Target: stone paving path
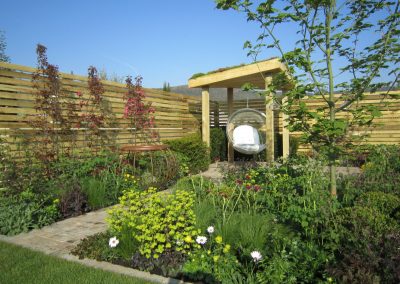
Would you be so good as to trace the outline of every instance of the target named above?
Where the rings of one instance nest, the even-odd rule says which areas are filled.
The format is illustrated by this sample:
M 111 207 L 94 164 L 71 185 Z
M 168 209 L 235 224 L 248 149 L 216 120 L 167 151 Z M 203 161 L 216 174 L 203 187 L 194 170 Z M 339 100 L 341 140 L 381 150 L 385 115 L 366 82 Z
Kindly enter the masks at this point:
M 103 209 L 91 212 L 75 217 L 60 221 L 51 225 L 25 233 L 5 238 L 10 240 L 12 243 L 43 252 L 47 254 L 54 255 L 68 254 L 80 241 L 82 239 L 86 237 L 106 230 L 107 226 L 105 219 L 107 215 L 106 210 L 108 209 Z

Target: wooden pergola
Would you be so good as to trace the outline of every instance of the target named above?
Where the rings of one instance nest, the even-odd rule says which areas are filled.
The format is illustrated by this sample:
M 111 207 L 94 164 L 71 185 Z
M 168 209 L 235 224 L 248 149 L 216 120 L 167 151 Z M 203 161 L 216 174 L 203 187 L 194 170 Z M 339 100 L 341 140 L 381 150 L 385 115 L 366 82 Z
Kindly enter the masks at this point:
M 202 140 L 210 147 L 210 101 L 209 88 L 227 88 L 227 93 L 228 115 L 231 115 L 233 111 L 233 89 L 242 87 L 246 83 L 250 83 L 257 88 L 262 89 L 268 87 L 272 80 L 273 75 L 285 70 L 285 67 L 278 58 L 271 59 L 228 69 L 223 69 L 189 80 L 188 85 L 191 88 L 202 88 Z M 266 126 L 267 162 L 275 161 L 275 141 L 274 116 L 273 101 L 270 97 L 266 97 Z M 283 157 L 289 156 L 289 132 L 287 128 L 286 116 L 284 114 L 282 123 L 283 127 L 282 133 L 283 153 Z M 233 163 L 234 157 L 234 152 L 232 144 L 228 142 L 228 161 Z

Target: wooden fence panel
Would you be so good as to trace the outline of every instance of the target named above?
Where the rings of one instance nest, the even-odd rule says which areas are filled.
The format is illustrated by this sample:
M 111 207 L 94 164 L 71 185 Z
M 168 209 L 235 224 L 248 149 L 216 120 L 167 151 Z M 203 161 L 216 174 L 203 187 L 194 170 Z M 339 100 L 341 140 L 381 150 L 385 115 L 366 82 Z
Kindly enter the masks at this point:
M 23 139 L 29 138 L 34 132 L 28 122 L 37 114 L 35 107 L 35 99 L 36 90 L 32 81 L 32 77 L 36 69 L 30 67 L 0 62 L 0 134 L 9 144 L 12 151 L 20 151 L 21 147 L 17 144 L 21 144 Z M 168 139 L 176 139 L 199 131 L 201 120 L 201 99 L 194 97 L 151 89 L 144 89 L 146 95 L 145 102 L 150 102 L 155 109 L 155 125 L 154 130 L 159 133 L 161 141 Z M 109 116 L 108 127 L 100 130 L 112 137 L 110 146 L 120 146 L 132 143 L 133 135 L 129 127 L 129 121 L 123 117 L 125 103 L 122 96 L 128 91 L 124 84 L 108 81 L 102 81 L 104 88 L 103 100 Z M 61 90 L 68 98 L 70 105 L 78 106 L 81 101 L 89 100 L 89 93 L 87 84 L 88 78 L 83 76 L 60 73 L 60 77 L 62 85 Z M 79 148 L 85 149 L 84 137 L 81 135 L 85 130 L 72 128 L 74 132 L 79 132 L 77 146 Z M 83 95 L 78 97 L 78 92 Z M 66 113 L 67 109 L 61 110 Z M 72 117 L 71 121 L 77 120 Z

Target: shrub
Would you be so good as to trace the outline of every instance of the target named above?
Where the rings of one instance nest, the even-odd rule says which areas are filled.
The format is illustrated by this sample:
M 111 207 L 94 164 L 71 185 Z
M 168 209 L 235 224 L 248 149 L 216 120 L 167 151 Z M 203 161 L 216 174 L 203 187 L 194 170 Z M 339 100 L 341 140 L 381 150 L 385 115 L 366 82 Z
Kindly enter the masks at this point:
M 366 191 L 378 191 L 395 194 L 400 196 L 400 192 L 398 189 L 398 185 L 400 182 L 400 146 L 394 145 L 377 145 L 368 147 L 369 153 L 365 163 L 361 168 L 363 173 L 357 182 L 357 187 L 362 188 Z
M 387 193 L 379 192 L 367 192 L 360 195 L 356 201 L 356 205 L 358 206 L 376 209 L 376 210 L 385 215 L 396 218 L 400 221 L 400 198 L 395 195 Z
M 87 196 L 82 192 L 81 185 L 76 180 L 72 180 L 64 184 L 60 184 L 60 202 L 59 206 L 61 215 L 64 219 L 65 218 L 71 217 L 83 214 L 83 213 L 88 211 Z
M 51 224 L 59 217 L 59 212 L 57 208 L 58 204 L 58 199 L 53 199 L 49 196 L 40 196 L 31 192 L 24 192 L 16 196 L 0 197 L 0 234 L 9 235 L 14 235 Z
M 225 161 L 227 156 L 227 139 L 226 134 L 224 130 L 220 128 L 212 128 L 210 131 L 210 145 L 211 143 L 210 155 L 211 161 L 217 161 L 215 160 Z
M 179 161 L 176 156 L 175 152 L 168 150 L 162 151 L 148 151 L 130 154 L 124 159 L 124 163 L 127 164 L 132 165 L 132 171 L 135 176 L 141 177 L 139 181 L 140 186 L 144 188 L 151 187 L 156 187 L 160 189 L 165 189 L 178 178 L 180 167 Z
M 257 274 L 258 283 L 322 283 L 321 275 L 325 265 L 329 258 L 329 254 L 322 247 L 317 245 L 315 242 L 305 241 L 292 233 L 291 235 L 273 234 L 269 237 L 270 243 L 268 246 L 266 255 L 260 264 L 260 269 Z
M 124 230 L 128 230 L 132 232 L 133 241 L 137 242 L 140 254 L 148 258 L 158 259 L 166 250 L 172 250 L 186 252 L 194 245 L 193 237 L 199 232 L 195 228 L 195 216 L 193 211 L 194 197 L 192 193 L 185 191 L 177 190 L 174 194 L 157 193 L 155 188 L 150 188 L 142 192 L 129 190 L 124 192 L 119 204 L 109 211 L 110 215 L 108 219 L 112 232 L 120 236 Z
M 337 231 L 340 237 L 340 245 L 336 255 L 336 261 L 330 264 L 327 269 L 341 283 L 398 283 L 400 279 L 399 271 L 400 271 L 398 248 L 400 239 L 400 231 L 398 226 L 394 220 L 379 212 L 374 208 L 370 208 L 355 206 L 356 207 L 341 209 L 336 216 L 337 226 Z
M 166 144 L 170 145 L 171 150 L 182 154 L 186 156 L 188 160 L 188 165 L 190 173 L 196 174 L 201 171 L 207 170 L 210 163 L 210 157 L 209 150 L 207 146 L 201 139 L 200 134 L 194 134 L 183 138 L 172 140 L 166 141 Z

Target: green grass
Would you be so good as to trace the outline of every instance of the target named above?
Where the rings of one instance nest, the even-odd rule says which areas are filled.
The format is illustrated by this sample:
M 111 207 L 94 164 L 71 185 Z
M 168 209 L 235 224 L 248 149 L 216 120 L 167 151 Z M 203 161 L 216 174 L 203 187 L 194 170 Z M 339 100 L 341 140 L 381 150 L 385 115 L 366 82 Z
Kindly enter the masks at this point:
M 13 245 L 2 242 L 0 242 L 0 283 L 15 284 L 36 283 L 40 284 L 49 283 L 69 283 L 73 284 L 92 283 L 111 283 L 115 284 L 124 283 L 135 283 L 139 284 L 152 283 L 131 277 L 84 266 L 80 264 L 71 262 Z

